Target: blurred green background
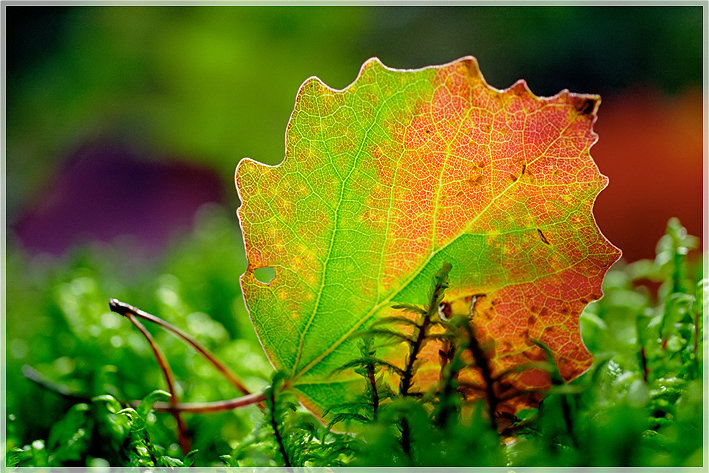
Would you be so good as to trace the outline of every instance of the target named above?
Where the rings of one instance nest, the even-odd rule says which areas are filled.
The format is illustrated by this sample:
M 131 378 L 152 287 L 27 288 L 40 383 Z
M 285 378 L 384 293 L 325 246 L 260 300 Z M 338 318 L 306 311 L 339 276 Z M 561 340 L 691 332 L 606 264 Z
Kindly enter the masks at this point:
M 504 89 L 523 77 L 536 95 L 552 95 L 565 88 L 575 92 L 601 94 L 604 100 L 596 129 L 602 138 L 593 155 L 613 185 L 599 200 L 598 219 L 609 238 L 622 247 L 644 231 L 616 230 L 625 220 L 651 234 L 642 254 L 632 256 L 651 256 L 654 243 L 670 216 L 680 216 L 691 232 L 699 234 L 701 204 L 701 93 L 702 67 L 702 7 L 126 7 L 29 7 L 7 6 L 7 203 L 10 237 L 18 234 L 27 247 L 59 253 L 80 239 L 111 239 L 120 234 L 135 234 L 158 250 L 175 226 L 186 225 L 201 201 L 216 201 L 233 210 L 238 206 L 233 184 L 233 171 L 240 158 L 249 157 L 272 165 L 281 161 L 284 151 L 284 132 L 300 84 L 313 74 L 335 89 L 352 83 L 363 61 L 377 55 L 388 67 L 416 68 L 450 61 L 465 55 L 475 55 L 487 80 L 492 86 Z M 672 128 L 678 113 L 696 126 L 686 136 L 671 134 L 664 139 L 673 155 L 662 155 L 657 144 L 631 160 L 641 142 Z M 627 187 L 639 181 L 646 187 L 663 186 L 666 194 L 683 194 L 683 198 L 658 212 L 659 201 L 631 207 L 628 201 L 643 188 Z M 615 103 L 629 96 L 635 97 L 624 108 L 626 115 L 609 130 Z M 658 180 L 661 163 L 683 163 Z M 659 118 L 654 127 L 638 127 L 654 111 Z M 600 148 L 620 134 L 622 138 L 614 149 Z M 656 221 L 641 218 L 645 207 L 657 215 Z M 613 167 L 619 162 L 632 163 L 631 169 Z M 687 141 L 696 145 L 685 151 Z
M 235 210 L 238 206 L 232 175 L 243 156 L 274 165 L 283 160 L 285 130 L 299 85 L 313 74 L 335 89 L 352 83 L 363 61 L 375 55 L 392 68 L 415 68 L 448 62 L 465 55 L 475 56 L 489 85 L 504 89 L 523 77 L 536 95 L 550 96 L 564 89 L 603 97 L 596 129 L 601 139 L 591 152 L 611 184 L 599 197 L 595 214 L 602 230 L 631 260 L 654 255 L 654 246 L 670 216 L 679 216 L 691 234 L 702 236 L 702 7 L 155 7 L 48 7 L 4 6 L 6 28 L 6 149 L 5 201 L 7 216 L 6 293 L 8 408 L 11 438 L 20 443 L 42 436 L 66 408 L 65 401 L 25 381 L 19 369 L 25 363 L 83 393 L 111 392 L 120 398 L 139 398 L 162 383 L 144 342 L 125 321 L 107 311 L 108 297 L 117 297 L 158 314 L 194 334 L 233 365 L 255 390 L 271 376 L 242 303 L 237 279 L 246 267 Z M 215 400 L 237 394 L 212 381 L 214 374 L 178 343 L 163 335 L 158 340 L 171 357 L 186 400 Z M 206 459 L 229 450 L 228 440 L 249 431 L 249 411 L 192 418 L 190 426 L 212 441 L 197 445 Z

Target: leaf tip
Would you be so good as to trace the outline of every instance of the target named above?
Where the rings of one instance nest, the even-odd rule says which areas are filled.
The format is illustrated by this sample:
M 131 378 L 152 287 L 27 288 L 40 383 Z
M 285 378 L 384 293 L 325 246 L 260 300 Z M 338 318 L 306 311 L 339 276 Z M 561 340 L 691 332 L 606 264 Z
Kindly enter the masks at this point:
M 242 158 L 237 165 L 234 173 L 235 185 L 238 194 L 241 201 L 241 192 L 249 185 L 253 184 L 252 180 L 256 176 L 258 176 L 259 169 L 267 166 L 252 159 L 248 158 Z
M 457 61 L 466 69 L 467 76 L 475 78 L 480 78 L 482 75 L 476 58 L 472 56 L 468 55 L 461 58 Z
M 533 93 L 524 79 L 518 79 L 508 90 L 514 94 L 520 96 L 527 96 L 531 98 L 535 98 L 536 97 Z
M 361 72 L 367 69 L 378 67 L 383 68 L 385 67 L 381 60 L 377 57 L 371 57 L 364 62 L 361 68 Z

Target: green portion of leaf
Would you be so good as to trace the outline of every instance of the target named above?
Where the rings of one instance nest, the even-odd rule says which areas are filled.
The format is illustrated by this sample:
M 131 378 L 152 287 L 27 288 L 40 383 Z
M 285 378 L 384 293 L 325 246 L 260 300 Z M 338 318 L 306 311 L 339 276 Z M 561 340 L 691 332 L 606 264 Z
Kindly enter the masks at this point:
M 538 339 L 550 348 L 565 380 L 574 378 L 590 366 L 591 358 L 580 338 L 577 319 L 585 304 L 601 296 L 600 284 L 606 270 L 619 256 L 619 251 L 603 238 L 593 220 L 592 207 L 596 195 L 606 184 L 588 153 L 597 136 L 591 131 L 599 98 L 563 92 L 552 98 L 535 98 L 522 80 L 504 92 L 487 86 L 473 58 L 464 58 L 449 64 L 412 71 L 391 70 L 375 59 L 366 62 L 356 81 L 343 91 L 332 90 L 317 79 L 309 79 L 301 87 L 288 128 L 285 160 L 274 168 L 243 159 L 237 170 L 237 187 L 243 203 L 239 210 L 249 265 L 240 283 L 255 328 L 273 366 L 290 374 L 306 405 L 323 412 L 335 390 L 346 391 L 347 375 L 332 376 L 333 371 L 357 356 L 358 347 L 351 335 L 379 318 L 392 316 L 392 305 L 426 303 L 433 276 L 445 264 L 452 265 L 446 301 L 459 310 L 474 296 L 481 299 L 478 325 L 482 338 L 496 342 L 495 371 L 528 361 L 524 354 L 538 356 L 541 349 L 531 341 Z M 537 389 L 549 383 L 547 377 L 516 377 L 519 385 Z M 256 276 L 264 268 L 273 268 L 276 277 L 267 282 Z

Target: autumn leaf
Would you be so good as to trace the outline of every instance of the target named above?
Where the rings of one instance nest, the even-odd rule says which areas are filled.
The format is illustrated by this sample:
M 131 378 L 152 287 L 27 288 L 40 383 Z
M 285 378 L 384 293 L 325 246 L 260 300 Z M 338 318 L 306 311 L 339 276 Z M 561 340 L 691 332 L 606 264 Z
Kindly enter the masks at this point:
M 238 209 L 249 265 L 240 282 L 255 330 L 273 366 L 288 373 L 302 403 L 318 414 L 344 399 L 358 375 L 337 373 L 337 369 L 360 354 L 352 335 L 380 318 L 394 315 L 393 303 L 425 304 L 434 275 L 446 262 L 452 265 L 445 301 L 452 310 L 467 312 L 474 301 L 473 320 L 481 346 L 487 347 L 494 374 L 545 357 L 536 340 L 549 348 L 564 380 L 572 380 L 588 368 L 593 360 L 579 336 L 579 314 L 590 301 L 600 298 L 602 277 L 621 253 L 604 238 L 595 224 L 592 209 L 597 194 L 607 185 L 588 152 L 597 138 L 592 129 L 600 97 L 562 92 L 550 98 L 534 97 L 523 80 L 503 91 L 492 88 L 483 80 L 474 57 L 466 57 L 448 64 L 416 70 L 393 70 L 374 58 L 364 64 L 357 79 L 344 90 L 333 90 L 314 77 L 302 84 L 288 127 L 285 161 L 274 168 L 245 158 L 237 167 L 236 184 L 243 205 Z M 520 389 L 546 387 L 549 376 L 538 369 L 512 374 L 508 382 Z M 437 381 L 435 346 L 422 353 L 430 362 L 419 370 L 417 382 L 421 391 Z M 258 280 L 254 271 L 267 267 L 276 271 L 271 282 Z

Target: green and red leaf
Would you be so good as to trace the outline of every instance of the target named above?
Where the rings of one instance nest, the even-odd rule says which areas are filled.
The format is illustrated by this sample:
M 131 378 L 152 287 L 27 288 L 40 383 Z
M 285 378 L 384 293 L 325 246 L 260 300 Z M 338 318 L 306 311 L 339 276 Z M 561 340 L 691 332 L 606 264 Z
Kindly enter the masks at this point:
M 373 58 L 364 64 L 356 81 L 340 92 L 311 77 L 301 86 L 288 127 L 285 160 L 275 168 L 246 159 L 239 164 L 235 180 L 242 203 L 239 212 L 249 264 L 240 282 L 257 333 L 273 366 L 288 373 L 303 403 L 317 413 L 343 400 L 357 375 L 335 370 L 360 354 L 352 334 L 393 313 L 392 304 L 425 304 L 433 277 L 445 261 L 453 265 L 445 301 L 456 313 L 472 311 L 472 320 L 482 345 L 488 347 L 494 374 L 546 356 L 535 340 L 549 347 L 564 380 L 574 379 L 593 362 L 579 335 L 579 314 L 590 301 L 600 298 L 602 278 L 620 252 L 601 235 L 593 216 L 594 199 L 607 183 L 588 153 L 597 138 L 592 128 L 600 98 L 563 91 L 550 98 L 534 97 L 523 80 L 502 92 L 486 84 L 473 57 L 467 57 L 445 65 L 415 70 L 393 70 Z M 508 375 L 506 382 L 518 389 L 539 389 L 549 385 L 548 374 L 538 369 Z M 437 381 L 437 348 L 433 342 L 422 353 L 429 360 L 417 373 L 416 383 L 422 391 Z M 253 271 L 264 266 L 276 270 L 270 283 L 259 282 Z

